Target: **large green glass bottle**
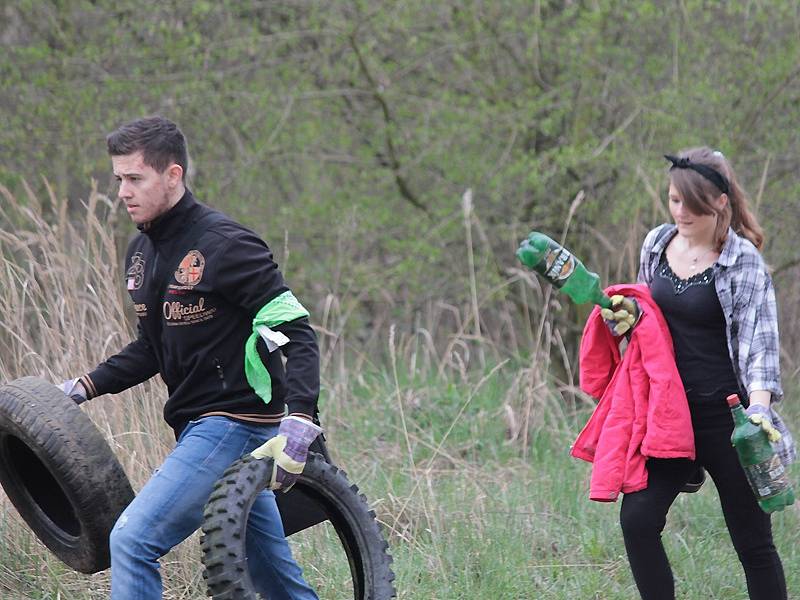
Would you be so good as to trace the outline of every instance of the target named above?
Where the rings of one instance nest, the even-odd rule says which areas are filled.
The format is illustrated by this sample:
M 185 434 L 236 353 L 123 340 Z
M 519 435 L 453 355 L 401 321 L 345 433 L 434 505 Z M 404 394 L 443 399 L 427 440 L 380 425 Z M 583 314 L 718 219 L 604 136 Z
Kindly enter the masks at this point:
M 762 510 L 769 513 L 779 510 L 794 503 L 795 497 L 785 468 L 771 446 L 767 435 L 760 426 L 751 422 L 742 407 L 737 394 L 732 394 L 727 398 L 734 420 L 734 429 L 731 439 L 747 478 Z
M 519 260 L 525 265 L 538 273 L 555 286 L 565 293 L 575 302 L 579 304 L 590 302 L 597 304 L 604 308 L 611 308 L 611 299 L 602 292 L 599 276 L 595 273 L 587 270 L 583 263 L 565 248 L 546 235 L 534 231 L 522 242 L 516 253 Z

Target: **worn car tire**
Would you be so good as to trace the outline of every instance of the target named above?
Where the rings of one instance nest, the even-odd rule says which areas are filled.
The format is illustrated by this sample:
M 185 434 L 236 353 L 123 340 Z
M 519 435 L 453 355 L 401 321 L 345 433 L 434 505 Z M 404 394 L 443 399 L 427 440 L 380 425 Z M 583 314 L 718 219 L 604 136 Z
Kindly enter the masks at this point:
M 247 519 L 256 495 L 267 485 L 272 469 L 272 459 L 257 460 L 248 455 L 231 465 L 217 484 L 205 508 L 201 542 L 203 553 L 204 573 L 209 595 L 216 600 L 256 600 L 260 597 L 254 589 L 248 572 L 245 545 Z M 349 482 L 345 473 L 316 454 L 310 453 L 304 470 L 295 485 L 324 509 L 339 537 L 350 564 L 355 600 L 386 600 L 396 597 L 391 567 L 392 559 L 374 512 L 368 507 L 365 496 L 359 493 L 357 486 Z
M 25 377 L 0 386 L 0 483 L 19 513 L 43 544 L 68 566 L 80 572 L 90 574 L 106 569 L 110 566 L 109 534 L 118 516 L 135 496 L 125 473 L 98 429 L 75 403 L 51 383 L 35 377 Z

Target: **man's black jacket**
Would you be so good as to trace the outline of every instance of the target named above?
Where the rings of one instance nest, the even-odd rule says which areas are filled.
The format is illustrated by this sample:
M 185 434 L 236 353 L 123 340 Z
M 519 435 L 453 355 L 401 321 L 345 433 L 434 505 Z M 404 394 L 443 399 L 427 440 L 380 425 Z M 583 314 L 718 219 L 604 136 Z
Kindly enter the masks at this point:
M 196 202 L 189 190 L 173 208 L 147 226 L 140 226 L 141 233 L 132 240 L 127 251 L 125 281 L 138 317 L 138 338 L 81 379 L 90 397 L 124 390 L 160 373 L 170 393 L 164 409 L 164 418 L 178 435 L 188 421 L 210 412 L 222 412 L 265 420 L 279 420 L 287 404 L 290 413 L 312 414 L 319 394 L 319 354 L 315 335 L 305 317 L 273 327 L 291 340 L 280 349 L 287 358 L 285 371 L 278 351 L 268 353 L 261 339 L 257 347 L 272 379 L 272 398 L 268 404 L 257 396 L 245 378 L 245 343 L 252 332 L 252 319 L 264 305 L 288 289 L 267 245 L 256 234 L 222 214 Z M 185 239 L 193 224 L 203 216 L 200 232 L 195 240 Z

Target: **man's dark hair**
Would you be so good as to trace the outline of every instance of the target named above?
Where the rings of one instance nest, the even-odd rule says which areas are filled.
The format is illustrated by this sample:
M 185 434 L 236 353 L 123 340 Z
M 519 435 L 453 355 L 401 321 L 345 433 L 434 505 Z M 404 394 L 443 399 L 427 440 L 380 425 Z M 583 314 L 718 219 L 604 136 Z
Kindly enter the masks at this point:
M 188 160 L 187 144 L 183 134 L 175 123 L 161 116 L 153 116 L 134 120 L 121 126 L 106 137 L 109 156 L 119 156 L 130 155 L 142 151 L 144 163 L 160 173 L 164 172 L 171 163 L 179 164 L 183 170 L 183 180 L 185 181 L 187 172 Z

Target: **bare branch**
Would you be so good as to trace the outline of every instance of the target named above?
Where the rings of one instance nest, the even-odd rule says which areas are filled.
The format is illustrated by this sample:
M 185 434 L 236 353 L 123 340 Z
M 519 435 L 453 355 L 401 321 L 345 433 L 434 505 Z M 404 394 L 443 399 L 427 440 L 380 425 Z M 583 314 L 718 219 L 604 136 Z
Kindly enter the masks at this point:
M 430 214 L 428 209 L 418 198 L 411 189 L 408 183 L 402 174 L 402 167 L 399 160 L 391 132 L 396 123 L 383 93 L 384 84 L 378 82 L 371 72 L 358 45 L 355 31 L 349 37 L 349 42 L 357 58 L 360 70 L 368 82 L 372 90 L 373 97 L 380 106 L 383 113 L 385 140 L 388 157 L 388 167 L 392 170 L 396 184 L 402 196 L 414 206 L 427 214 Z

